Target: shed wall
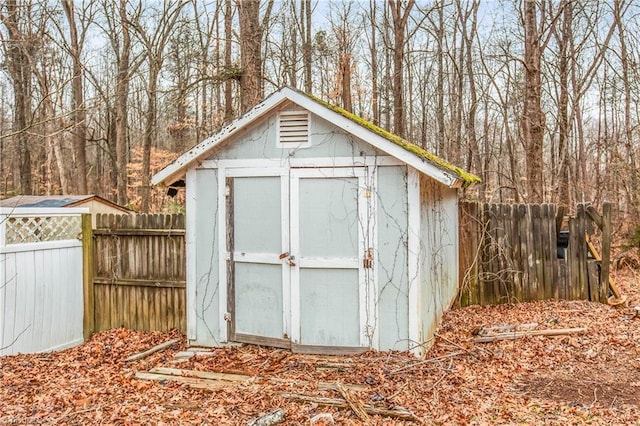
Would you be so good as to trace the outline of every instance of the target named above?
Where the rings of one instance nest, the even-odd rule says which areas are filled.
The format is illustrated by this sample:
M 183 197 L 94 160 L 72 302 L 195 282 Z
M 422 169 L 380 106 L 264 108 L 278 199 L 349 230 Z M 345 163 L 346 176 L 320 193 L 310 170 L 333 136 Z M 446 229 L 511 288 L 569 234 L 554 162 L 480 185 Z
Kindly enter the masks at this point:
M 379 340 L 380 350 L 406 350 L 408 346 L 408 286 L 407 263 L 407 167 L 380 167 L 376 170 L 378 175 L 377 194 L 377 214 L 378 254 L 377 258 L 378 290 Z
M 432 337 L 444 311 L 448 309 L 457 292 L 458 267 L 458 229 L 457 225 L 458 215 L 457 207 L 458 199 L 456 190 L 444 187 L 423 174 L 420 178 L 420 196 L 421 236 L 420 240 L 421 278 L 420 302 L 421 307 L 422 335 L 424 341 L 429 341 Z
M 195 213 L 187 210 L 187 215 L 194 215 L 196 233 L 187 234 L 187 250 L 188 256 L 195 256 L 195 271 L 190 275 L 195 279 L 195 298 L 188 296 L 187 309 L 193 314 L 191 318 L 195 325 L 195 331 L 188 325 L 191 332 L 189 338 L 194 345 L 211 346 L 219 346 L 219 295 L 220 291 L 218 233 L 217 169 L 196 169 L 195 174 L 195 188 L 190 188 L 187 184 L 187 198 L 195 197 L 196 203 Z M 188 278 L 187 287 L 194 285 Z M 195 249 L 195 253 L 189 253 L 189 249 Z M 189 240 L 196 238 L 193 242 Z

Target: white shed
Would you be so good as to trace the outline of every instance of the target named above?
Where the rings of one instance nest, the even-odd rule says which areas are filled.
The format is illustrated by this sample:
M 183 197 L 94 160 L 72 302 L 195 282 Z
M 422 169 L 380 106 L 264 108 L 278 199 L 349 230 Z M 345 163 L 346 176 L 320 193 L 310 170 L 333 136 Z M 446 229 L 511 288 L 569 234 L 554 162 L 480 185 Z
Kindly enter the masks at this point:
M 418 354 L 428 346 L 441 315 L 456 296 L 458 277 L 458 189 L 480 180 L 428 152 L 344 110 L 291 88 L 283 88 L 215 135 L 201 142 L 155 175 L 152 183 L 170 185 L 186 175 L 187 215 L 187 331 L 190 344 L 200 346 L 218 346 L 233 341 L 289 348 L 299 352 L 346 353 L 367 350 L 412 350 Z

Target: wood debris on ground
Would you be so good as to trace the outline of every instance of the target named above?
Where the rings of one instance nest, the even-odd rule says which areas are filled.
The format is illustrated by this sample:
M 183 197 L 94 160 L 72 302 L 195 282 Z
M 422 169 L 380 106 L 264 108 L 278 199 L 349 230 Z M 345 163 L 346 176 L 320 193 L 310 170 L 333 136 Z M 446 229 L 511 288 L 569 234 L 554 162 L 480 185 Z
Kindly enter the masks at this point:
M 307 424 L 333 421 L 337 424 L 637 424 L 640 414 L 640 319 L 632 307 L 640 305 L 637 273 L 617 274 L 616 281 L 630 300 L 630 308 L 618 309 L 602 304 L 586 302 L 543 302 L 487 307 L 471 307 L 446 313 L 432 346 L 423 360 L 401 352 L 369 352 L 352 356 L 317 356 L 292 353 L 286 350 L 251 346 L 189 350 L 181 333 L 138 332 L 121 328 L 95 334 L 82 346 L 54 353 L 0 357 L 0 424 L 247 424 L 282 409 L 282 424 Z M 490 344 L 474 343 L 474 331 L 484 324 L 518 325 L 537 323 L 533 330 L 559 330 L 585 327 L 584 333 L 553 336 L 525 335 L 516 340 L 498 340 Z M 126 362 L 127 358 L 175 338 L 180 341 L 140 359 Z M 513 328 L 501 331 L 509 333 L 533 331 Z

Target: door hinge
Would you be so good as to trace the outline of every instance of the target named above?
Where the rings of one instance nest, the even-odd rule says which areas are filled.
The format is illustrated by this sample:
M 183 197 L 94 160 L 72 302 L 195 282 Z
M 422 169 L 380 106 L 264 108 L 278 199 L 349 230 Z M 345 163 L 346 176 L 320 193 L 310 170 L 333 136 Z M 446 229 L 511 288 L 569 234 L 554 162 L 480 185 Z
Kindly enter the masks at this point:
M 230 186 L 228 185 L 226 185 L 225 188 L 225 197 L 229 197 L 231 194 Z
M 365 269 L 369 269 L 373 268 L 373 252 L 372 248 L 368 248 L 370 249 L 367 249 L 364 255 L 363 262 L 363 266 Z
M 366 187 L 364 190 L 364 197 L 367 198 L 371 198 L 372 194 L 372 192 L 371 187 Z

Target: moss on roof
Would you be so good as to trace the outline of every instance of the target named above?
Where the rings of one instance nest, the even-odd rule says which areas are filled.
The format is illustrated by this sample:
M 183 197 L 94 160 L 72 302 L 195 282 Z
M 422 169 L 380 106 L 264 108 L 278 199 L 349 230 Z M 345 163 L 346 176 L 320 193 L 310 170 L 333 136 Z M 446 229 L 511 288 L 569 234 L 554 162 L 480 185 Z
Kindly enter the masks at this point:
M 444 171 L 453 173 L 459 177 L 464 181 L 464 186 L 468 186 L 474 183 L 478 183 L 482 181 L 478 176 L 471 174 L 428 151 L 423 148 L 404 139 L 354 114 L 307 93 L 299 92 L 302 94 L 359 125 L 392 142 L 409 152 L 439 168 Z

